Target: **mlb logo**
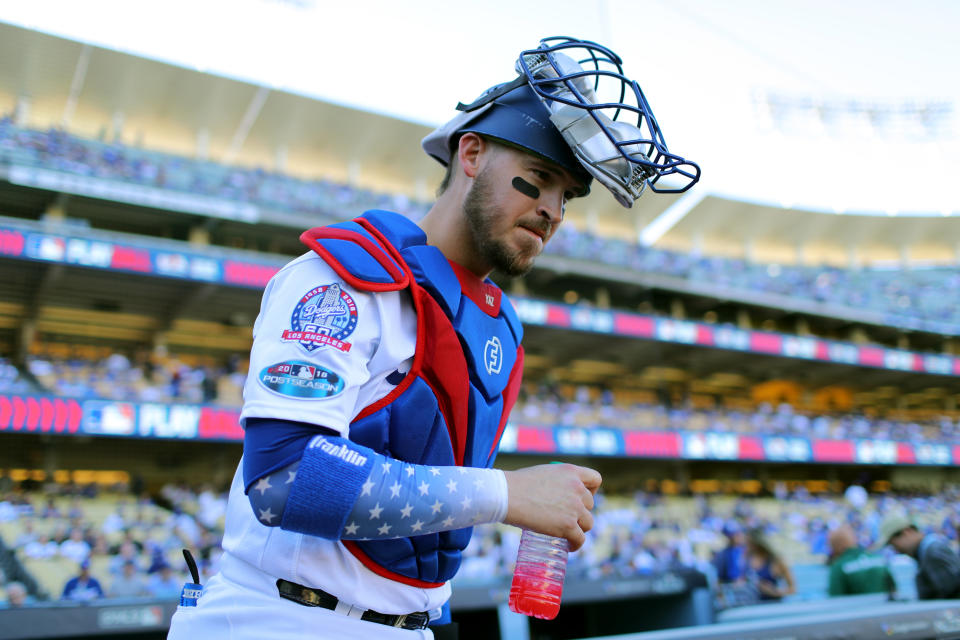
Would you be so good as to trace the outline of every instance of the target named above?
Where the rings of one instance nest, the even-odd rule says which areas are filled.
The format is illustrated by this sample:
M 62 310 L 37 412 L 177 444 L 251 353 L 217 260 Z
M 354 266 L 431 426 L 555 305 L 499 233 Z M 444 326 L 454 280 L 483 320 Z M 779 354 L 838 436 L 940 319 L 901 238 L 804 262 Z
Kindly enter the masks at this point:
M 304 365 L 294 365 L 290 374 L 298 378 L 307 379 L 313 379 L 316 375 L 316 367 Z

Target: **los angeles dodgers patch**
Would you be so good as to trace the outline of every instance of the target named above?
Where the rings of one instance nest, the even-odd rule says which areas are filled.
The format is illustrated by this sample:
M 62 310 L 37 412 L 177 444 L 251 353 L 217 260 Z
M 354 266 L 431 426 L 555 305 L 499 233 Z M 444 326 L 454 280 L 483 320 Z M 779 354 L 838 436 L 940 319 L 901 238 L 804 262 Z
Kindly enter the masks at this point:
M 341 377 L 336 373 L 324 367 L 311 363 L 299 361 L 287 361 L 268 366 L 261 370 L 258 379 L 265 388 L 278 394 L 301 399 L 316 399 L 333 397 L 344 390 L 345 384 Z
M 284 330 L 281 337 L 283 341 L 295 341 L 308 353 L 324 346 L 330 346 L 345 352 L 350 351 L 351 343 L 345 341 L 355 330 L 358 319 L 357 306 L 352 297 L 337 283 L 315 287 L 307 292 L 298 302 L 291 316 L 291 329 Z

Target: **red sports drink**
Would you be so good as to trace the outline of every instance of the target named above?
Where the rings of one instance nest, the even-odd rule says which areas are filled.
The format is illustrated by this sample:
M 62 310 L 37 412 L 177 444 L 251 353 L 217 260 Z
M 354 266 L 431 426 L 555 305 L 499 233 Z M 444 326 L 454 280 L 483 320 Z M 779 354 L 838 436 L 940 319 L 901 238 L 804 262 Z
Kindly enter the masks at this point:
M 569 547 L 567 540 L 523 530 L 508 601 L 509 608 L 515 612 L 538 618 L 550 620 L 555 618 L 559 611 Z

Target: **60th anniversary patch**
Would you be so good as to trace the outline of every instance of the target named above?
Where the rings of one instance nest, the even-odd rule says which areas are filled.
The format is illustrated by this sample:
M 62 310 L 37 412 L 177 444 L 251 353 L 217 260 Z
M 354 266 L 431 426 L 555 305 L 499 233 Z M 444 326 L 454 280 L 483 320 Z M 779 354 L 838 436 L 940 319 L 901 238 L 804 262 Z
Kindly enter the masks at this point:
M 310 399 L 328 398 L 343 392 L 345 383 L 338 374 L 324 367 L 301 361 L 287 361 L 268 366 L 260 371 L 259 380 L 264 387 L 275 393 L 295 398 Z
M 281 337 L 282 341 L 295 341 L 308 353 L 324 346 L 330 346 L 345 352 L 350 351 L 351 343 L 345 341 L 355 330 L 359 318 L 355 301 L 337 282 L 316 287 L 307 292 L 298 302 L 291 316 L 291 329 L 284 330 Z

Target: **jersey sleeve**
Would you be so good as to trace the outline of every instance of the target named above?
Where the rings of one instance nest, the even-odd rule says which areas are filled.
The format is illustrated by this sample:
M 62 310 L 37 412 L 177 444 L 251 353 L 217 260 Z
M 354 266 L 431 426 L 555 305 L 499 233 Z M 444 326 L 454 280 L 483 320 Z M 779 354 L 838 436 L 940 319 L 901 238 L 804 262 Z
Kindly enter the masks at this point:
M 325 426 L 347 437 L 350 422 L 357 412 L 361 387 L 370 379 L 370 362 L 379 347 L 381 332 L 380 305 L 374 303 L 374 295 L 396 296 L 395 291 L 376 295 L 349 287 L 318 255 L 307 254 L 295 260 L 275 275 L 265 290 L 259 315 L 255 323 L 249 370 L 244 389 L 244 404 L 241 414 L 241 423 L 250 418 L 273 418 Z

